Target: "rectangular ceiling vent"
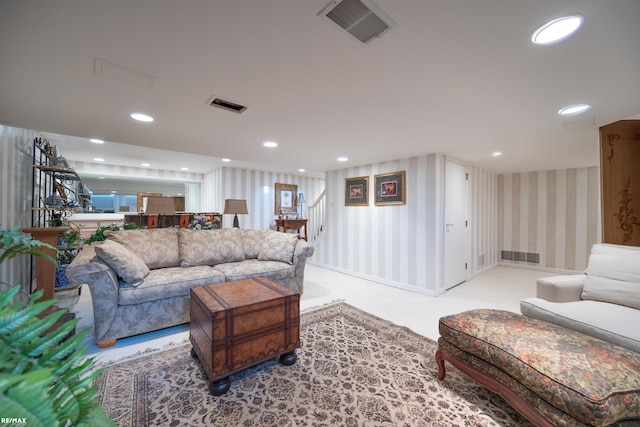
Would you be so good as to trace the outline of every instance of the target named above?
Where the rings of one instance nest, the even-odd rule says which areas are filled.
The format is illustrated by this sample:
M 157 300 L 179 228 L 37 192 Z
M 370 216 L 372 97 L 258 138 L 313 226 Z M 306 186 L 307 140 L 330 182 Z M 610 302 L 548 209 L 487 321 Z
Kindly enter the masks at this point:
M 344 30 L 364 44 L 381 35 L 392 26 L 393 22 L 370 0 L 365 2 L 360 0 L 333 0 L 322 10 L 317 14 L 329 19 L 339 26 Z
M 215 97 L 210 98 L 208 102 L 209 106 L 220 108 L 229 111 L 234 112 L 239 114 L 245 111 L 247 108 L 246 106 L 233 102 L 214 96 Z

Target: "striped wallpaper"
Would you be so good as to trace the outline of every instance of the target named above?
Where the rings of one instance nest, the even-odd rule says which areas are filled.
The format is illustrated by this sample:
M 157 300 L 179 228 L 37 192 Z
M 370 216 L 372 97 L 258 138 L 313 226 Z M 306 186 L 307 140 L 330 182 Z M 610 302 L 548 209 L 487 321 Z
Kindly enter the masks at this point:
M 31 227 L 32 210 L 33 148 L 33 140 L 38 134 L 34 131 L 0 125 L 0 165 L 2 177 L 0 181 L 0 229 L 8 229 L 17 225 L 24 227 Z M 20 256 L 3 263 L 0 269 L 0 282 L 12 285 L 20 284 L 25 292 L 29 290 L 28 283 L 31 266 L 30 257 Z
M 316 252 L 310 262 L 343 272 L 397 287 L 435 296 L 444 292 L 443 279 L 442 243 L 444 238 L 443 209 L 443 198 L 445 157 L 436 153 L 421 156 L 329 172 L 326 177 L 327 193 L 327 216 L 326 233 L 316 246 Z M 497 211 L 496 194 L 496 175 L 478 168 L 469 167 L 471 201 L 470 205 L 469 260 L 468 276 L 470 276 L 497 263 L 496 228 Z M 375 175 L 406 170 L 406 204 L 397 206 L 374 206 L 372 181 Z M 370 201 L 368 206 L 344 207 L 344 192 L 345 178 L 369 176 Z
M 540 263 L 535 267 L 572 271 L 583 271 L 586 267 L 588 255 L 592 245 L 601 240 L 599 197 L 599 170 L 596 166 L 586 168 L 507 174 L 498 176 L 498 250 L 540 253 Z M 523 262 L 511 261 L 501 261 L 507 264 L 529 264 Z
M 316 251 L 310 262 L 329 268 L 397 287 L 431 295 L 443 293 L 442 277 L 443 213 L 445 155 L 429 154 L 414 157 L 328 172 L 325 179 L 236 168 L 220 168 L 205 174 L 162 171 L 76 162 L 80 176 L 85 171 L 185 180 L 189 183 L 188 194 L 200 197 L 198 206 L 191 205 L 189 210 L 222 212 L 225 198 L 247 199 L 249 214 L 238 216 L 242 228 L 264 229 L 272 226 L 274 215 L 274 183 L 297 184 L 307 201 L 305 211 L 327 187 L 327 216 L 324 233 L 316 243 Z M 470 178 L 469 229 L 468 278 L 500 263 L 569 272 L 584 270 L 591 245 L 600 241 L 599 174 L 597 167 L 498 175 L 473 166 L 467 166 Z M 14 200 L 14 203 L 2 203 L 0 210 L 0 227 L 6 228 L 18 224 L 29 224 L 31 203 L 32 141 L 38 134 L 34 131 L 0 126 L 1 200 Z M 373 175 L 406 170 L 406 205 L 374 206 L 372 185 Z M 344 178 L 368 176 L 370 180 L 370 204 L 364 207 L 344 207 Z M 24 282 L 27 269 L 24 261 L 3 265 L 0 280 L 11 283 Z M 500 260 L 501 250 L 540 253 L 540 264 Z M 224 215 L 224 227 L 231 227 L 232 217 Z

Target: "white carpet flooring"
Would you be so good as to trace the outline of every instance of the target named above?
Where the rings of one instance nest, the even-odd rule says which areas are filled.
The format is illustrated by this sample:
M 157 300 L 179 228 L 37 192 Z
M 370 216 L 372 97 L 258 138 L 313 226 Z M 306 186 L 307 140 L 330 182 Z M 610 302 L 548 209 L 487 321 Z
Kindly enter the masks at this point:
M 411 329 L 417 333 L 435 340 L 438 338 L 438 319 L 442 316 L 476 308 L 491 308 L 519 312 L 520 299 L 536 296 L 536 278 L 551 276 L 555 274 L 543 271 L 498 266 L 455 287 L 437 297 L 426 296 L 373 282 L 308 264 L 305 270 L 305 288 L 301 300 L 301 310 L 340 300 L 375 315 Z M 117 340 L 116 346 L 106 349 L 100 349 L 95 344 L 92 330 L 84 341 L 88 346 L 87 354 L 100 362 L 109 362 L 150 349 L 159 349 L 171 344 L 188 340 L 189 331 L 188 324 Z M 67 307 L 81 319 L 77 330 L 92 326 L 93 321 L 91 295 L 88 287 L 83 285 L 80 296 L 75 292 L 57 294 L 61 307 Z

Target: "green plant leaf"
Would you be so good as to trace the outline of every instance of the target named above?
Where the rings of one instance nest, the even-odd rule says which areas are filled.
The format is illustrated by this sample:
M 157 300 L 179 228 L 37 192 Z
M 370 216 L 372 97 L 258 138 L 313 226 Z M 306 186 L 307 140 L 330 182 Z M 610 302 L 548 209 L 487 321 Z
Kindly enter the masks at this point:
M 0 406 L 2 409 L 2 415 L 18 418 L 27 418 L 29 426 L 44 427 L 48 427 L 59 425 L 56 419 L 55 412 L 51 400 L 46 391 L 54 381 L 50 370 L 41 370 L 19 375 L 14 375 L 0 374 Z

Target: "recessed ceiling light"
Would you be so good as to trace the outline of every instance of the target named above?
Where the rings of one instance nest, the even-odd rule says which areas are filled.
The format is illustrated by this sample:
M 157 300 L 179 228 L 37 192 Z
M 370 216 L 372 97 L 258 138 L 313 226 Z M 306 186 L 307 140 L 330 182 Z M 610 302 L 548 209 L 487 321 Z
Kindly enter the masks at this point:
M 135 120 L 145 122 L 152 122 L 154 121 L 153 117 L 150 116 L 142 113 L 133 113 L 129 116 Z
M 181 170 L 186 171 L 189 169 L 186 167 L 182 167 Z
M 533 43 L 545 45 L 555 43 L 564 40 L 572 35 L 581 27 L 584 22 L 584 16 L 577 14 L 557 18 L 551 21 L 538 28 L 533 34 L 531 38 Z
M 115 194 L 118 192 L 115 190 L 111 190 L 110 193 Z
M 297 171 L 301 172 L 305 172 L 305 169 L 301 168 Z
M 103 140 L 99 139 L 92 138 L 94 139 L 90 139 L 90 142 L 97 144 L 103 144 L 104 142 Z
M 263 147 L 264 146 L 268 148 L 273 148 L 278 146 L 279 145 L 275 142 L 271 141 L 267 141 L 263 143 Z
M 347 157 L 339 157 L 338 156 L 337 161 L 341 162 L 345 162 L 349 160 L 348 159 Z
M 502 155 L 502 152 L 498 151 L 494 151 L 492 154 L 492 156 L 497 157 Z
M 577 105 L 572 105 L 561 108 L 558 112 L 558 114 L 563 115 L 574 115 L 579 114 L 588 110 L 592 107 L 591 106 L 587 104 L 575 104 Z
M 148 163 L 141 163 L 141 166 L 147 167 L 152 166 Z
M 94 158 L 94 161 L 101 162 L 105 161 L 104 160 L 103 158 Z
M 230 162 L 231 160 L 227 158 L 222 158 L 221 160 L 224 162 Z
M 105 179 L 105 177 L 103 176 L 101 176 L 97 178 L 101 179 Z

